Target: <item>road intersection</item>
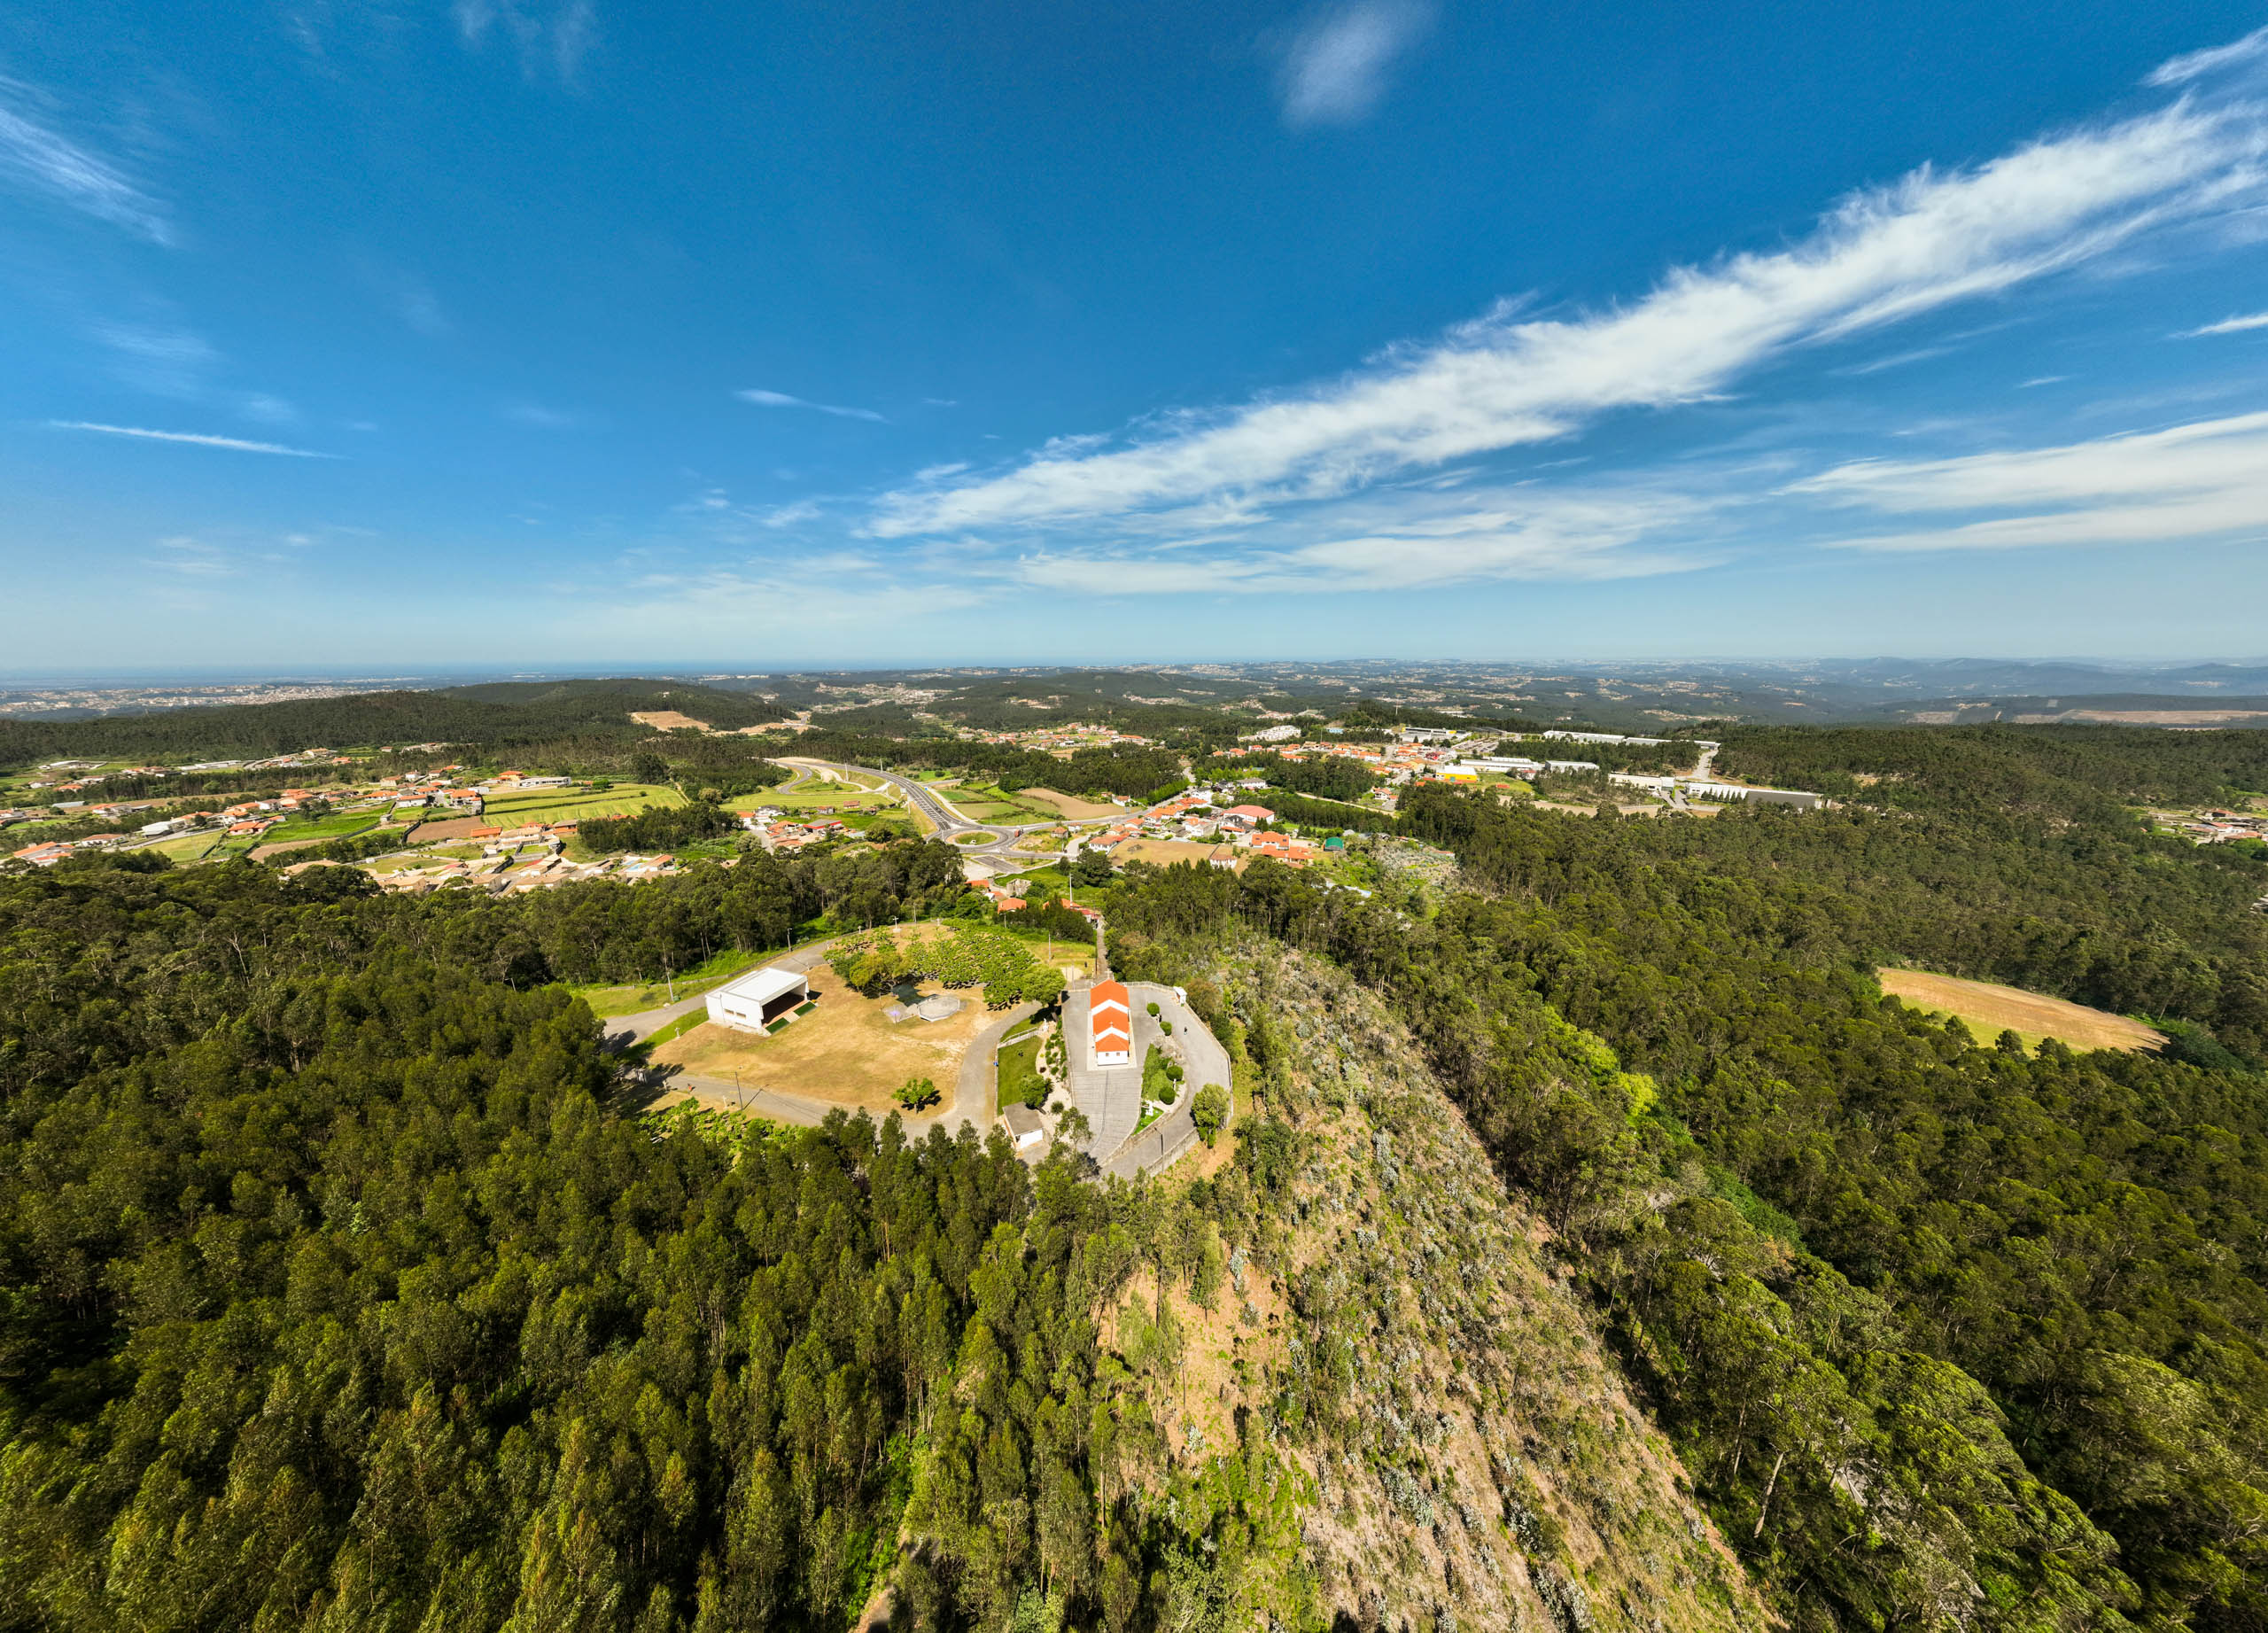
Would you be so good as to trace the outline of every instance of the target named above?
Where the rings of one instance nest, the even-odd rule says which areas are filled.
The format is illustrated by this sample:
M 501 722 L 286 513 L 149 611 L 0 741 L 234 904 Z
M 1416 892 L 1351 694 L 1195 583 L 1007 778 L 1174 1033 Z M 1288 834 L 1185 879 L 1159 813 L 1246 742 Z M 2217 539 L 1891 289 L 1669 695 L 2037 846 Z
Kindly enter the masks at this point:
M 1029 835 L 1057 829 L 1099 827 L 1124 819 L 1122 813 L 1084 819 L 1059 819 L 1045 822 L 1018 825 L 980 822 L 959 810 L 937 789 L 916 780 L 872 767 L 796 757 L 779 757 L 776 764 L 845 777 L 874 778 L 889 785 L 905 797 L 908 805 L 934 824 L 936 838 L 951 844 L 967 857 L 986 863 L 988 872 L 1005 864 L 1025 868 L 1045 859 L 1044 854 L 1017 848 Z

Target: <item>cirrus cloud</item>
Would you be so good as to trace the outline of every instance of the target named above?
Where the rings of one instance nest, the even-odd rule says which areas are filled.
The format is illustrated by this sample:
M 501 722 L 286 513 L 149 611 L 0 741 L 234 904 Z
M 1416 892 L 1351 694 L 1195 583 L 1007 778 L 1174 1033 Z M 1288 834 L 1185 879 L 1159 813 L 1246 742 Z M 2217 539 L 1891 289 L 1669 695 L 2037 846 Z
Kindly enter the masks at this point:
M 171 245 L 176 239 L 167 209 L 128 175 L 121 165 L 54 128 L 48 98 L 26 83 L 0 75 L 0 176 L 158 245 Z
M 1722 392 L 1743 373 L 1791 346 L 1839 338 L 2026 283 L 2094 259 L 2155 226 L 2268 197 L 2268 122 L 2254 103 L 2209 110 L 2185 103 L 2155 113 L 2037 143 L 1970 170 L 1921 169 L 1897 183 L 1846 198 L 1807 237 L 1778 253 L 1735 254 L 1711 267 L 1676 268 L 1635 304 L 1576 318 L 1523 320 L 1509 308 L 1485 315 L 1429 344 L 1394 348 L 1371 366 L 1324 385 L 1228 409 L 1168 414 L 1121 438 L 1058 440 L 1011 469 L 942 486 L 922 485 L 883 495 L 868 525 L 881 537 L 1100 519 L 1222 495 L 1276 503 L 1337 494 L 1410 470 L 1564 437 L 1607 412 L 1691 403 Z
M 2031 449 L 2003 450 L 1933 461 L 1859 460 L 1789 485 L 1784 493 L 1881 514 L 1946 518 L 1926 526 L 1845 536 L 1834 542 L 1866 549 L 1903 551 L 2157 543 L 2268 535 L 2268 413 L 2254 413 Z
M 312 459 L 336 459 L 340 455 L 273 443 L 210 434 L 177 432 L 82 421 L 52 420 L 46 422 L 50 429 L 79 432 L 243 452 Z
M 821 403 L 762 388 L 746 388 L 734 393 L 738 399 L 760 407 L 807 409 L 831 416 L 887 424 L 886 416 L 869 409 Z

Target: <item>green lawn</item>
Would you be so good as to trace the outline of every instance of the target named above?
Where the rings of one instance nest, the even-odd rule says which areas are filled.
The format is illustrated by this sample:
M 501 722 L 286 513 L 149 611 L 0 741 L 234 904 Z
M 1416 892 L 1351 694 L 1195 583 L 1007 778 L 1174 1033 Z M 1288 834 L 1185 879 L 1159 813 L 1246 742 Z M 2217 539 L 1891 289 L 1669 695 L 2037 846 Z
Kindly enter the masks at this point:
M 1020 1041 L 1000 1048 L 998 1053 L 998 1105 L 1002 1108 L 1019 1104 L 1037 1106 L 1045 1102 L 1048 1090 L 1046 1080 L 1039 1074 L 1037 1064 L 1041 1038 L 1036 1031 Z
M 671 1041 L 708 1021 L 708 1014 L 705 1007 L 694 1010 L 664 1025 L 642 1041 L 648 1046 L 656 1046 Z

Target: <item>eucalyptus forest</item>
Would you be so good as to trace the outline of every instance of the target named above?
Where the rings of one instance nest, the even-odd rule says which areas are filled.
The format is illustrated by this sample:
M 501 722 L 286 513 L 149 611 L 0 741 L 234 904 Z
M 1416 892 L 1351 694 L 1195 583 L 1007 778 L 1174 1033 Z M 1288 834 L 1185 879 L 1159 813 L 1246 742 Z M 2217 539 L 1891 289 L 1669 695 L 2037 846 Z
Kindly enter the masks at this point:
M 2140 807 L 2263 787 L 2262 734 L 2028 730 L 1728 731 L 1723 768 L 1830 793 L 1831 806 L 1639 820 L 1419 785 L 1386 827 L 1455 857 L 1448 886 L 1391 876 L 1366 896 L 1262 859 L 1243 870 L 1130 866 L 1092 887 L 1115 974 L 1182 985 L 1236 1066 L 1225 1127 L 1190 1167 L 1127 1185 L 1066 1148 L 1028 1164 L 1002 1139 L 837 1116 L 811 1130 L 648 1113 L 635 1066 L 574 987 L 647 978 L 812 932 L 978 912 L 948 847 L 911 838 L 812 859 L 746 853 L 639 885 L 601 880 L 514 898 L 384 894 L 359 868 L 97 856 L 0 873 L 0 1629 L 848 1629 L 872 1606 L 896 1629 L 1446 1629 L 1499 1601 L 1564 1633 L 1616 1628 L 2268 1630 L 2268 862 L 2152 832 Z M 2152 1022 L 2166 1046 L 2125 1054 L 1980 1036 L 1882 995 L 1873 972 L 1895 963 L 2014 984 Z M 1147 750 L 1091 781 L 1137 794 L 1173 780 L 1178 761 Z M 1300 779 L 1320 805 L 1362 790 L 1344 775 Z M 945 743 L 897 742 L 899 763 L 951 764 Z M 973 770 L 1030 770 L 986 750 Z

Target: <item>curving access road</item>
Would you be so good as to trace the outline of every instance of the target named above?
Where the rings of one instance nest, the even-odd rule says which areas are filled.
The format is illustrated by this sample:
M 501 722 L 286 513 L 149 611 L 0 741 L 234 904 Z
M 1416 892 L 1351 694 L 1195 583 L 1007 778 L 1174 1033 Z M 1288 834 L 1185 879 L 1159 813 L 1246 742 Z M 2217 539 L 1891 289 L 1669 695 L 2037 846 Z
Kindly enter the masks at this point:
M 878 768 L 783 755 L 775 759 L 780 765 L 882 781 L 901 793 L 912 807 L 933 822 L 936 836 L 967 855 L 998 862 L 1013 860 L 1022 866 L 1036 866 L 1045 859 L 1044 854 L 1015 849 L 1022 836 L 1055 828 L 1099 825 L 1121 819 L 1115 816 L 1013 825 L 978 822 L 963 813 L 934 788 L 910 778 Z

